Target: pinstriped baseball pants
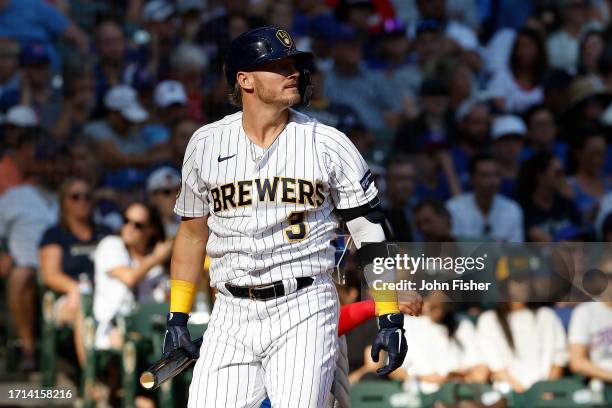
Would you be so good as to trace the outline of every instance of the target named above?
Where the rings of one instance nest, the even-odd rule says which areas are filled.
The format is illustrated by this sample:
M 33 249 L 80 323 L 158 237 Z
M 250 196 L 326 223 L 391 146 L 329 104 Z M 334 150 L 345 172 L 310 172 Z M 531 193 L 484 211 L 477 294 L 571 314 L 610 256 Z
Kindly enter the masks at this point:
M 318 275 L 312 285 L 280 298 L 263 301 L 236 298 L 219 293 L 200 350 L 200 357 L 196 363 L 189 391 L 188 408 L 231 407 L 259 407 L 266 395 L 270 398 L 273 408 L 326 407 L 336 366 L 337 352 L 337 326 L 339 314 L 339 305 L 335 287 L 330 275 Z

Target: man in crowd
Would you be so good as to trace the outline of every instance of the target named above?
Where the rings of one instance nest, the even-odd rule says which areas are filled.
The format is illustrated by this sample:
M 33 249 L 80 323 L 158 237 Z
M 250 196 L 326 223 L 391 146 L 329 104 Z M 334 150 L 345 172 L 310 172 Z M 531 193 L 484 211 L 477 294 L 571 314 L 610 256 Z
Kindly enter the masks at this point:
M 453 234 L 459 238 L 474 240 L 479 239 L 510 242 L 524 242 L 523 221 L 523 215 L 522 210 L 516 202 L 505 197 L 500 194 L 501 178 L 498 162 L 491 156 L 486 154 L 478 154 L 470 161 L 470 179 L 473 192 L 465 193 L 450 199 L 446 204 L 452 218 Z

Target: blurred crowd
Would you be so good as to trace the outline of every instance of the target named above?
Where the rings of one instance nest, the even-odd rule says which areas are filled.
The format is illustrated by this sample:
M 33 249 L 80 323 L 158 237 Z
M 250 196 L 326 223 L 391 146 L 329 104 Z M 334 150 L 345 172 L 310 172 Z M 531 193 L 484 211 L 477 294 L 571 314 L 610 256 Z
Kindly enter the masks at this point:
M 6 279 L 8 309 L 21 344 L 21 370 L 36 369 L 36 293 L 44 286 L 61 294 L 54 310 L 58 322 L 74 325 L 76 353 L 81 362 L 79 295 L 83 279 L 93 284 L 98 348 L 116 347 L 115 316 L 129 312 L 134 302 L 165 301 L 171 241 L 179 222 L 172 210 L 180 183 L 180 170 L 187 141 L 197 128 L 234 112 L 222 69 L 224 53 L 232 39 L 250 28 L 270 24 L 292 33 L 298 49 L 314 51 L 316 61 L 309 66 L 316 89 L 310 106 L 296 108 L 346 133 L 371 165 L 396 241 L 452 242 L 461 240 L 515 242 L 612 241 L 612 145 L 612 0 L 35 0 L 0 0 L 0 279 Z M 565 329 L 550 310 L 534 309 L 526 303 L 516 309 L 484 313 L 475 328 L 492 337 L 489 345 L 507 345 L 492 362 L 474 357 L 472 366 L 486 365 L 496 381 L 504 379 L 522 391 L 537 379 L 558 377 L 567 362 Z M 581 347 L 571 368 L 585 375 L 612 382 L 612 305 L 581 305 L 575 314 L 601 313 L 600 328 L 583 322 L 570 325 L 569 342 Z M 421 319 L 441 341 L 437 345 L 454 354 L 456 348 L 441 343 L 471 337 L 474 331 L 433 299 L 426 304 L 427 316 Z M 547 364 L 531 363 L 521 384 L 513 384 L 512 357 L 538 339 L 523 337 L 530 332 L 546 337 Z M 431 348 L 416 358 L 406 375 L 431 383 L 449 380 L 459 367 L 426 373 L 430 354 L 442 356 Z M 364 344 L 354 344 L 358 360 L 363 364 Z M 477 369 L 472 379 L 492 378 Z

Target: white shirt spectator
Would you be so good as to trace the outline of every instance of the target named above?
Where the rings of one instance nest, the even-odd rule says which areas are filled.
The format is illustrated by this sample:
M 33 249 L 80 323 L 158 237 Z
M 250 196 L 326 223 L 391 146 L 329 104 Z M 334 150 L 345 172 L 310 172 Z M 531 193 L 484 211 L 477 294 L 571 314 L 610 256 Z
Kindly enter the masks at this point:
M 510 312 L 508 320 L 514 343 L 514 352 L 510 347 L 505 337 L 495 311 L 486 311 L 480 317 L 477 324 L 477 330 L 478 340 L 487 365 L 494 372 L 506 370 L 527 389 L 532 386 L 535 382 L 548 379 L 550 370 L 554 366 L 565 366 L 568 360 L 567 343 L 564 329 L 560 320 L 551 308 L 543 307 L 533 311 L 526 309 Z
M 136 301 L 134 292 L 119 279 L 110 275 L 111 271 L 119 267 L 136 267 L 136 262 L 131 257 L 122 239 L 118 236 L 113 235 L 106 237 L 99 243 L 94 255 L 95 283 L 93 313 L 98 326 L 96 332 L 95 348 L 100 349 L 110 349 L 109 333 L 113 325 L 112 321 L 115 317 L 128 315 L 133 311 Z M 137 299 L 145 301 L 149 300 L 151 284 L 149 280 L 154 280 L 163 274 L 162 266 L 156 266 L 149 271 L 146 279 L 140 282 L 138 288 L 149 288 L 138 292 L 144 292 L 145 299 Z
M 572 314 L 569 327 L 569 344 L 585 344 L 589 349 L 589 358 L 595 365 L 606 370 L 612 371 L 612 307 L 602 302 L 587 302 L 579 305 L 575 308 Z
M 475 239 L 488 237 L 496 241 L 513 242 L 524 242 L 523 221 L 523 212 L 519 205 L 514 201 L 498 194 L 494 197 L 492 206 L 489 213 L 486 217 L 477 206 L 473 193 L 464 193 L 449 200 L 446 205 L 452 217 L 452 230 L 454 235 L 460 238 Z
M 16 266 L 37 268 L 39 264 L 38 253 L 38 245 L 41 238 L 46 229 L 57 222 L 58 212 L 58 205 L 56 200 L 47 200 L 35 186 L 25 184 L 10 188 L 0 196 L 0 239 L 6 239 L 9 252 Z
M 528 90 L 521 88 L 514 78 L 512 74 L 507 68 L 495 74 L 488 84 L 487 89 L 488 95 L 492 98 L 503 98 L 505 111 L 511 113 L 518 113 L 523 112 L 532 106 L 543 102 L 543 89 L 540 85 Z
M 579 46 L 579 39 L 571 36 L 564 30 L 559 30 L 549 36 L 546 42 L 547 51 L 549 64 L 551 68 L 564 69 L 574 73 L 578 60 Z
M 507 69 L 510 59 L 511 53 L 517 34 L 516 30 L 509 28 L 503 28 L 496 31 L 496 32 L 483 49 L 483 62 L 485 66 L 485 71 L 489 74 L 493 76 L 497 73 Z
M 465 371 L 485 362 L 478 350 L 475 328 L 469 320 L 465 319 L 460 322 L 455 335 L 455 339 L 449 339 L 448 330 L 444 325 L 434 322 L 428 316 L 414 317 L 405 318 L 404 326 L 407 332 L 408 352 L 403 365 L 410 376 L 422 376 L 436 374 L 445 376 L 454 371 Z M 421 392 L 432 393 L 439 389 L 439 384 L 420 381 Z

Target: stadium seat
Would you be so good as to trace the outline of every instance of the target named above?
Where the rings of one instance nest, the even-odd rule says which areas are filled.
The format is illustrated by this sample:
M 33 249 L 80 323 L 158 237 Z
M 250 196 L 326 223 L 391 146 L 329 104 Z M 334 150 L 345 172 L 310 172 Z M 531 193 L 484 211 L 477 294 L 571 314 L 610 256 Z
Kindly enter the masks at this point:
M 543 408 L 567 408 L 592 407 L 589 390 L 580 382 L 572 378 L 563 378 L 563 379 L 552 381 L 543 381 L 535 383 L 528 391 L 522 394 L 511 393 L 511 407 L 518 407 Z
M 384 381 L 365 381 L 357 383 L 351 387 L 351 406 L 354 408 L 391 408 L 395 406 L 390 402 L 394 394 L 402 393 L 401 383 L 394 381 Z
M 431 407 L 435 402 L 439 402 L 451 405 L 456 404 L 461 401 L 480 401 L 483 394 L 492 390 L 491 386 L 487 384 L 473 384 L 451 383 L 444 383 L 437 392 L 430 394 L 421 394 L 421 402 L 423 407 Z

